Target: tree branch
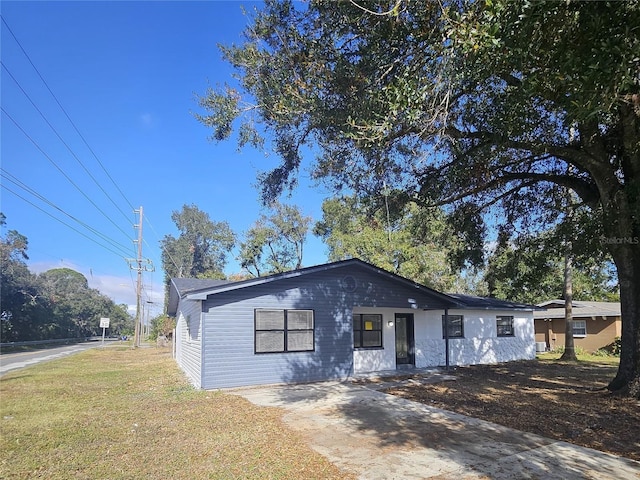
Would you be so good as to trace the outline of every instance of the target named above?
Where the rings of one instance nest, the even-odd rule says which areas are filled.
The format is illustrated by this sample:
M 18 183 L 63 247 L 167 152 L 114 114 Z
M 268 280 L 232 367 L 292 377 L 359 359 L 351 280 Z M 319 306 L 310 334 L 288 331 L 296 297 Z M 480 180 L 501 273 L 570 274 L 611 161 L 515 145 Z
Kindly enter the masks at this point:
M 431 203 L 421 201 L 420 204 L 431 207 L 448 205 L 484 192 L 490 192 L 514 181 L 521 180 L 524 182 L 509 190 L 508 195 L 522 188 L 532 186 L 537 183 L 542 182 L 547 182 L 572 189 L 580 196 L 585 203 L 593 207 L 600 199 L 599 192 L 595 185 L 587 182 L 579 178 L 566 175 L 559 175 L 530 172 L 508 172 L 489 181 L 463 191 L 455 195 L 450 196 L 439 201 Z M 487 206 L 492 204 L 505 196 L 504 191 L 497 196 L 493 198 Z
M 596 124 L 592 125 L 580 125 L 582 146 L 558 145 L 540 142 L 531 142 L 506 138 L 501 135 L 484 131 L 466 132 L 454 127 L 447 127 L 447 134 L 456 139 L 481 140 L 517 150 L 527 151 L 539 155 L 551 155 L 566 162 L 575 167 L 590 174 L 594 181 L 594 185 L 604 183 L 616 182 L 615 172 L 611 165 L 602 161 L 607 156 L 600 141 L 600 135 Z
M 575 176 L 537 173 L 531 172 L 513 173 L 507 172 L 501 176 L 508 182 L 514 180 L 530 180 L 533 182 L 549 182 L 561 186 L 569 188 L 576 192 L 584 202 L 592 206 L 596 204 L 600 198 L 600 194 L 595 184 L 586 181 Z

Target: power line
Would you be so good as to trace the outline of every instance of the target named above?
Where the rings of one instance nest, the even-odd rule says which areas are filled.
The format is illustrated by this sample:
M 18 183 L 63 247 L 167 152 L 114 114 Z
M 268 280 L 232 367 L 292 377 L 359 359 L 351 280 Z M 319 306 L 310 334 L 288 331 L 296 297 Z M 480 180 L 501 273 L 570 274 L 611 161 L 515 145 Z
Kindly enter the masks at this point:
M 130 219 L 116 203 L 108 193 L 100 184 L 85 165 L 66 142 L 55 128 L 49 121 L 40 109 L 24 89 L 5 64 L 1 60 L 0 63 L 4 69 L 36 110 L 66 148 L 80 165 L 85 172 L 93 181 L 103 193 L 111 202 L 116 208 L 125 218 L 128 223 Z
M 133 211 L 136 212 L 132 204 L 107 170 L 69 115 L 64 107 L 52 90 L 49 85 L 32 60 L 8 24 L 4 16 L 1 16 L 3 24 L 7 29 L 35 72 L 55 101 L 75 131 L 82 140 L 84 144 L 115 188 Z M 71 153 L 89 176 L 116 208 L 129 220 L 126 214 L 121 210 L 113 199 L 102 187 L 62 138 L 40 110 L 4 64 L 1 64 L 13 80 L 45 121 Z M 2 110 L 11 120 L 36 147 L 67 179 L 99 211 L 113 224 L 128 237 L 130 236 L 121 229 L 93 202 L 86 196 L 78 186 L 73 183 L 70 179 L 20 126 L 4 109 Z M 141 216 L 140 229 L 142 226 L 142 207 L 140 207 L 140 218 Z M 173 263 L 176 263 L 167 251 L 167 253 Z M 137 268 L 141 267 L 140 261 Z
M 109 179 L 129 206 L 131 210 L 135 210 L 135 208 L 131 202 L 126 197 L 118 185 L 111 176 L 79 130 L 68 114 L 39 71 L 7 23 L 3 15 L 1 20 L 24 55 L 47 89 L 79 136 Z
M 4 169 L 0 167 L 1 174 L 0 175 L 10 182 L 26 191 L 37 198 L 60 212 L 76 222 L 94 234 L 100 237 L 104 240 L 108 242 L 113 246 L 120 249 L 127 254 L 127 247 L 110 238 L 89 225 L 70 214 L 30 187 L 25 184 L 16 177 Z
M 2 188 L 16 196 L 37 209 L 41 211 L 55 220 L 59 222 L 86 238 L 112 253 L 121 258 L 126 259 L 123 255 L 102 244 L 96 240 L 90 237 L 79 230 L 61 220 L 27 199 L 23 197 L 9 188 L 5 185 L 3 185 Z
M 13 118 L 2 106 L 0 109 L 14 124 L 33 144 L 49 161 L 89 202 L 108 220 L 127 237 L 130 235 L 126 232 L 118 225 L 73 181 L 56 163 L 38 144 Z
M 173 264 L 177 272 L 179 269 L 179 265 L 178 267 L 177 263 L 171 255 L 169 251 L 165 248 L 161 241 L 160 244 L 161 246 L 161 250 L 165 252 L 170 260 Z M 160 240 L 160 236 L 159 235 L 147 217 L 144 218 L 153 231 L 158 239 Z M 146 241 L 144 242 L 151 248 Z
M 60 101 L 54 93 L 3 17 L 2 21 L 20 49 L 71 125 L 102 170 L 122 197 L 134 212 L 136 212 L 132 204 L 107 170 L 78 128 Z M 33 107 L 70 153 L 89 177 L 113 205 L 125 218 L 130 223 L 129 217 L 118 205 L 70 146 L 47 118 L 44 113 L 10 70 L 8 66 L 2 63 L 3 70 L 7 73 Z M 128 237 L 128 233 L 118 227 L 110 217 L 92 201 L 85 193 L 44 150 L 24 128 L 3 108 L 2 111 L 60 173 L 109 221 Z M 95 235 L 103 237 L 107 242 L 115 242 L 60 208 L 26 185 L 8 172 L 4 171 L 3 178 L 16 185 L 78 223 Z M 92 239 L 80 231 L 57 218 L 9 188 L 5 190 L 15 195 L 34 207 L 42 211 L 56 220 L 106 249 L 117 254 L 114 250 Z M 137 262 L 138 270 L 138 301 L 137 316 L 141 316 L 140 299 L 142 285 L 142 270 L 146 271 L 147 265 L 141 260 L 141 237 L 138 241 L 138 258 Z M 140 212 L 140 237 L 142 226 L 142 206 Z M 127 249 L 116 243 L 116 249 Z M 142 322 L 141 318 L 136 323 L 136 328 Z

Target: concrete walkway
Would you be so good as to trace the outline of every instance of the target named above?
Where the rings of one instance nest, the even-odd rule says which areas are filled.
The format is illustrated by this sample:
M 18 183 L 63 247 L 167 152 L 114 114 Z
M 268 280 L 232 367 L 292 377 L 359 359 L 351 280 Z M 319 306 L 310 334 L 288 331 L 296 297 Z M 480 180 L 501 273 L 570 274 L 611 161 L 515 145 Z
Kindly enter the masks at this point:
M 227 391 L 241 396 L 258 405 L 284 408 L 284 422 L 305 437 L 312 448 L 326 457 L 340 468 L 363 479 L 454 479 L 458 480 L 495 479 L 557 479 L 640 480 L 640 463 L 593 450 L 519 431 L 385 394 L 368 387 L 347 382 L 324 382 L 313 384 L 246 388 Z

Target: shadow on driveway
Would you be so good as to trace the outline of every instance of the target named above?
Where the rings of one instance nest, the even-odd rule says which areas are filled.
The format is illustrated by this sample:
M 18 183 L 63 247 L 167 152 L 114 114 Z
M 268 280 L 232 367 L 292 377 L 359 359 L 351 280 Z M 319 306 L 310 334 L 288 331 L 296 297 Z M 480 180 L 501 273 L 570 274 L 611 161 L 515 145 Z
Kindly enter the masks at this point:
M 350 382 L 323 382 L 303 385 L 259 387 L 228 390 L 233 394 L 239 395 L 258 405 L 284 408 L 283 420 L 293 429 L 302 433 L 312 447 L 339 467 L 365 479 L 420 478 L 461 479 L 640 479 L 640 463 L 601 452 L 523 432 L 393 396 Z

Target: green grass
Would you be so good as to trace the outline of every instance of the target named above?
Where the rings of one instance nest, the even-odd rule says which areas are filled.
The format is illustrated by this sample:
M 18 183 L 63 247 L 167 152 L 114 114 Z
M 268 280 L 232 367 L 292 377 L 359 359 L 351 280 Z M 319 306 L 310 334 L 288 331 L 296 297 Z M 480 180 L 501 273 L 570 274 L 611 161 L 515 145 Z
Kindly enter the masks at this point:
M 59 360 L 8 373 L 0 381 L 0 478 L 5 479 L 209 479 L 303 479 L 347 478 L 345 474 L 307 446 L 303 439 L 283 425 L 279 409 L 258 407 L 235 395 L 195 390 L 187 383 L 166 350 L 154 349 L 107 348 L 90 350 Z
M 579 362 L 591 363 L 603 365 L 617 366 L 619 363 L 619 357 L 611 356 L 594 355 L 586 353 L 578 353 L 577 356 Z M 558 352 L 546 352 L 544 353 L 537 353 L 536 356 L 538 360 L 547 361 L 556 361 L 560 359 L 562 353 Z

